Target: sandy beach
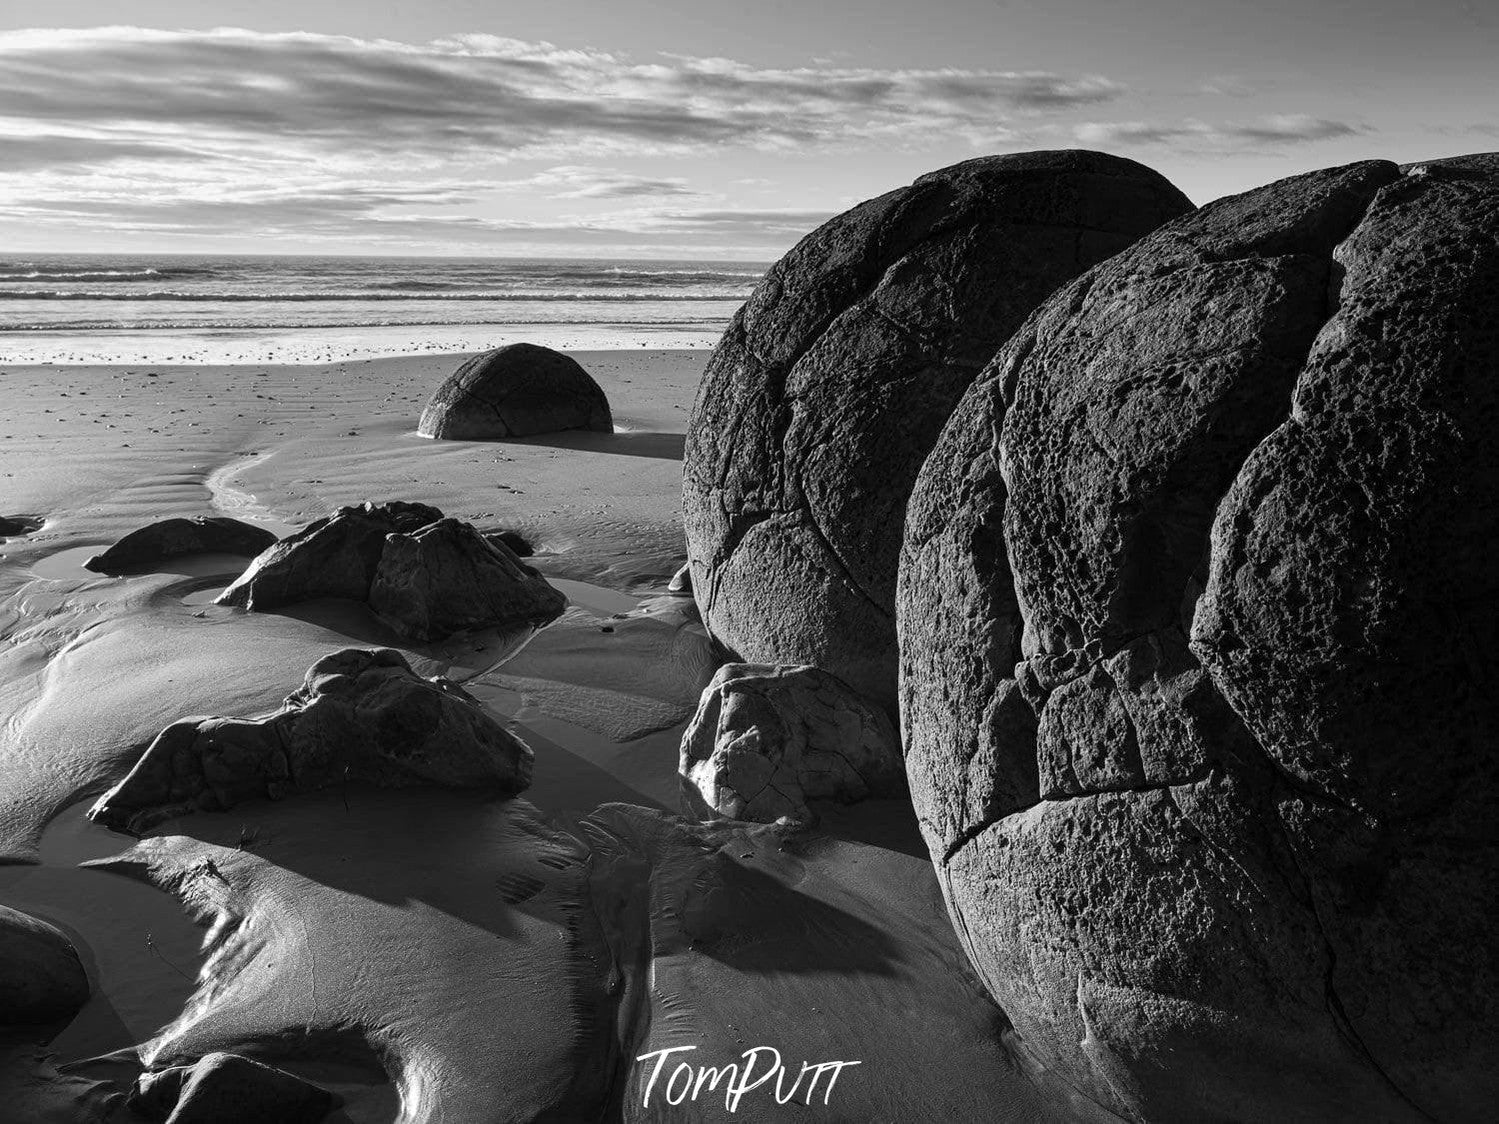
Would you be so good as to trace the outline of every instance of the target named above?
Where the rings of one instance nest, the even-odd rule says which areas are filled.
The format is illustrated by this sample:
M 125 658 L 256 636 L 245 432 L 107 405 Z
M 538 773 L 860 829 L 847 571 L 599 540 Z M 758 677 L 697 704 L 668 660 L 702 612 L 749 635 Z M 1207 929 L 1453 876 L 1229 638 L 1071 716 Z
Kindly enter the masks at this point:
M 933 1113 L 954 1120 L 1037 1119 L 1034 1085 L 1006 1060 L 1002 1017 L 979 989 L 956 943 L 908 803 L 888 800 L 828 811 L 817 831 L 678 821 L 677 743 L 718 660 L 689 597 L 665 589 L 685 557 L 679 509 L 682 440 L 705 351 L 576 352 L 612 401 L 616 433 L 570 433 L 506 442 L 429 441 L 414 435 L 421 404 L 457 363 L 450 354 L 296 366 L 9 366 L 1 373 L 11 408 L 0 428 L 0 478 L 8 514 L 34 517 L 39 529 L 0 546 L 0 693 L 8 719 L 0 743 L 8 781 L 0 811 L 0 897 L 61 927 L 81 950 L 94 998 L 50 1047 L 61 1072 L 28 1086 L 39 1118 L 108 1119 L 135 1073 L 223 1049 L 270 1059 L 343 1095 L 342 1121 L 575 1119 L 803 1119 L 805 1099 L 752 1092 L 734 1114 L 720 1091 L 670 1106 L 651 1081 L 654 1055 L 721 1066 L 755 1045 L 779 1050 L 793 1077 L 803 1061 L 850 1060 L 821 1119 L 904 1120 Z M 189 714 L 268 714 L 321 655 L 348 646 L 401 648 L 419 672 L 458 680 L 536 752 L 535 781 L 519 800 L 433 789 L 387 791 L 350 786 L 170 820 L 136 844 L 83 818 L 92 798 L 120 778 L 161 728 Z M 85 571 L 82 560 L 135 528 L 163 517 L 226 514 L 284 534 L 343 505 L 388 498 L 426 502 L 485 530 L 515 529 L 535 546 L 531 562 L 570 598 L 566 614 L 526 642 L 503 636 L 413 646 L 354 603 L 315 602 L 278 614 L 249 614 L 211 602 L 246 563 L 229 555 L 194 555 L 127 578 Z M 960 1064 L 964 1081 L 928 1087 L 910 1078 Z

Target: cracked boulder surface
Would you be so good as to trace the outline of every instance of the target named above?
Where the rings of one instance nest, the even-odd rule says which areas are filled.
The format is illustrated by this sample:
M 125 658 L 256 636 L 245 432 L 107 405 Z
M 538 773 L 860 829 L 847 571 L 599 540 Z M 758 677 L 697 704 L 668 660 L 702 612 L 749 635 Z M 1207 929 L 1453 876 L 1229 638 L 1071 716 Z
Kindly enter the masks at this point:
M 603 390 L 575 359 L 553 349 L 526 343 L 515 343 L 470 358 L 434 392 L 419 421 L 418 433 L 424 437 L 457 440 L 487 440 L 516 438 L 576 429 L 613 433 L 611 409 Z
M 742 660 L 822 666 L 894 713 L 897 675 L 894 602 L 903 515 L 912 482 L 953 407 L 984 366 L 1037 305 L 1061 285 L 1192 206 L 1162 176 L 1132 161 L 1087 151 L 1053 151 L 980 158 L 942 169 L 845 212 L 810 234 L 769 270 L 732 322 L 707 365 L 687 433 L 684 469 L 684 513 L 694 594 L 712 635 Z
M 538 625 L 553 621 L 566 608 L 566 597 L 508 547 L 504 532 L 488 536 L 428 505 L 395 501 L 344 507 L 268 548 L 215 602 L 263 612 L 314 599 L 339 598 L 363 602 L 404 639 L 427 642 L 444 639 L 461 632 L 527 622 Z
M 1487 557 L 1499 517 L 1499 158 L 1489 154 L 1406 167 L 1375 161 L 1315 172 L 1217 202 L 1167 226 L 1058 291 L 1002 350 L 964 398 L 921 472 L 908 511 L 899 585 L 902 722 L 913 798 L 960 940 L 1029 1051 L 1099 1104 L 1135 1120 L 1484 1120 L 1499 1093 L 1499 999 L 1489 921 L 1499 910 L 1494 681 L 1499 572 Z
M 152 742 L 130 773 L 94 805 L 88 817 L 111 828 L 138 834 L 162 821 L 195 810 L 222 811 L 250 799 L 280 798 L 296 791 L 352 782 L 388 787 L 432 785 L 454 788 L 487 788 L 510 794 L 526 789 L 532 778 L 533 751 L 496 721 L 476 699 L 452 682 L 418 676 L 398 651 L 346 649 L 323 658 L 309 669 L 303 683 L 274 714 L 261 719 L 191 718 L 170 725 Z
M 704 691 L 697 712 L 684 733 L 679 757 L 683 811 L 698 820 L 719 818 L 767 823 L 783 819 L 810 824 L 816 818 L 806 802 L 824 798 L 848 804 L 874 796 L 898 796 L 906 787 L 897 732 L 885 714 L 858 696 L 836 677 L 814 667 L 729 664 L 720 668 Z
M 220 553 L 256 556 L 275 544 L 278 537 L 267 529 L 225 516 L 171 518 L 148 524 L 126 535 L 107 549 L 83 562 L 86 569 L 105 574 L 120 574 L 151 566 L 168 559 L 198 553 Z

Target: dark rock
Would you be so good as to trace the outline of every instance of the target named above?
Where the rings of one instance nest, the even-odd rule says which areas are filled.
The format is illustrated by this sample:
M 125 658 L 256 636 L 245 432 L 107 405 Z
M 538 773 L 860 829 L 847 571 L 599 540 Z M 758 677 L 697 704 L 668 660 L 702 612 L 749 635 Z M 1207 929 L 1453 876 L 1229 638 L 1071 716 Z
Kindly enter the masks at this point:
M 31 534 L 41 526 L 42 520 L 29 516 L 18 515 L 8 517 L 0 516 L 0 539 L 23 536 Z
M 104 574 L 118 574 L 140 569 L 174 557 L 198 553 L 220 553 L 256 556 L 279 541 L 269 530 L 227 517 L 168 518 L 138 529 L 126 535 L 105 551 L 90 558 L 84 563 L 85 568 Z
M 713 636 L 745 660 L 822 666 L 893 712 L 896 692 L 895 587 L 903 512 L 914 477 L 952 409 L 984 364 L 1052 290 L 1192 206 L 1159 174 L 1129 160 L 1084 151 L 1026 153 L 972 160 L 924 176 L 911 185 L 858 205 L 810 234 L 772 268 L 737 315 L 707 365 L 684 447 L 684 513 L 695 596 Z
M 276 713 L 264 719 L 192 718 L 173 723 L 153 741 L 129 775 L 95 804 L 88 816 L 116 830 L 138 833 L 163 820 L 195 810 L 223 810 L 249 799 L 278 798 L 296 791 L 355 781 L 389 788 L 428 785 L 520 792 L 531 782 L 532 750 L 506 730 L 470 694 L 443 679 L 429 680 L 415 674 L 400 653 L 390 650 L 347 649 L 323 658 L 309 669 L 302 688 L 290 695 Z
M 541 625 L 563 613 L 567 599 L 533 568 L 521 562 L 498 535 L 485 536 L 470 525 L 444 516 L 437 508 L 411 503 L 368 504 L 347 507 L 276 544 L 255 560 L 247 570 L 216 602 L 264 612 L 309 599 L 336 597 L 364 602 L 404 638 L 423 642 L 443 639 L 457 632 L 528 622 Z
M 1004 348 L 964 398 L 921 473 L 907 512 L 899 601 L 903 730 L 914 803 L 966 951 L 1029 1051 L 1096 1101 L 1129 1119 L 1485 1119 L 1499 1093 L 1499 995 L 1490 918 L 1499 912 L 1499 784 L 1493 654 L 1499 644 L 1499 574 L 1488 555 L 1499 527 L 1499 181 L 1493 158 L 1464 158 L 1406 170 L 1378 161 L 1315 172 L 1218 202 L 1171 224 L 1057 292 Z
M 812 798 L 851 803 L 873 796 L 891 796 L 905 791 L 905 781 L 899 743 L 889 719 L 833 676 L 816 668 L 729 664 L 721 668 L 704 691 L 697 711 L 682 738 L 679 767 L 684 810 L 695 819 L 725 818 L 770 823 L 784 818 L 805 823 L 815 819 L 806 802 Z
M 420 419 L 418 433 L 424 437 L 460 440 L 487 440 L 529 436 L 574 429 L 613 433 L 612 414 L 603 390 L 574 359 L 552 349 L 519 342 L 470 358 L 434 392 Z
M 486 533 L 485 537 L 490 540 L 499 542 L 505 546 L 518 557 L 523 558 L 534 556 L 535 551 L 533 545 L 519 532 L 507 529 L 503 529 Z
M 86 1004 L 90 996 L 90 985 L 75 948 L 64 933 L 50 923 L 0 904 L 0 1028 L 15 1026 L 53 1026 L 66 1023 Z
M 320 598 L 341 598 L 366 601 L 389 535 L 409 533 L 443 518 L 442 511 L 424 504 L 397 501 L 344 507 L 280 541 L 256 558 L 249 568 L 218 598 L 216 603 L 264 612 L 295 603 Z
M 127 1101 L 130 1110 L 143 1118 L 172 1124 L 316 1124 L 341 1104 L 341 1097 L 288 1073 L 238 1055 L 220 1052 L 206 1055 L 195 1063 L 142 1074 Z
M 422 640 L 438 640 L 462 630 L 523 621 L 550 621 L 565 611 L 567 599 L 535 570 L 521 562 L 503 543 L 486 538 L 470 525 L 449 517 L 409 534 L 389 536 L 369 592 L 369 606 L 401 635 Z

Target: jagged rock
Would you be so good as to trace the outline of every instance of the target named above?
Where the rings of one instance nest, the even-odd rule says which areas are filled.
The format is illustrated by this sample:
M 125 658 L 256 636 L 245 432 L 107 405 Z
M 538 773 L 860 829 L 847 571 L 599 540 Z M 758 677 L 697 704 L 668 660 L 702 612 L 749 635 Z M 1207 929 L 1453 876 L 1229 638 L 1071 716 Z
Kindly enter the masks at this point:
M 196 810 L 223 810 L 249 799 L 278 798 L 298 790 L 356 781 L 387 787 L 426 785 L 519 792 L 530 784 L 533 752 L 503 727 L 475 699 L 453 683 L 417 676 L 400 653 L 389 649 L 346 649 L 323 658 L 310 668 L 300 689 L 290 695 L 276 713 L 264 719 L 189 718 L 170 725 L 152 742 L 129 775 L 95 803 L 88 816 L 114 829 L 138 833 L 165 819 Z
M 696 819 L 726 818 L 769 823 L 783 818 L 808 823 L 815 818 L 806 803 L 811 799 L 829 799 L 848 804 L 872 796 L 894 796 L 905 789 L 900 747 L 893 727 L 883 712 L 865 702 L 833 675 L 809 666 L 772 666 L 735 663 L 721 667 L 703 693 L 699 706 L 682 739 L 679 765 L 684 810 Z
M 439 509 L 424 504 L 395 501 L 344 507 L 280 541 L 256 558 L 247 570 L 217 598 L 217 604 L 232 605 L 254 611 L 271 611 L 289 604 L 325 597 L 366 601 L 389 535 L 413 532 L 444 517 Z
M 1499 644 L 1499 573 L 1489 556 L 1499 523 L 1499 160 L 1490 155 L 1402 169 L 1376 161 L 1311 173 L 1215 203 L 1153 234 L 1056 293 L 1005 347 L 964 398 L 919 476 L 907 513 L 899 599 L 903 731 L 914 803 L 966 951 L 1028 1050 L 1093 1099 L 1130 1120 L 1486 1119 L 1499 1095 L 1499 993 L 1490 918 L 1499 910 L 1499 822 L 1493 654 Z
M 196 517 L 192 518 L 171 518 L 150 524 L 126 535 L 109 548 L 83 562 L 86 569 L 105 574 L 119 574 L 149 566 L 170 558 L 197 553 L 222 553 L 256 556 L 277 543 L 277 537 L 269 530 L 227 517 Z
M 63 932 L 48 922 L 0 904 L 0 1027 L 66 1024 L 90 998 L 90 985 L 75 948 Z
M 270 611 L 300 601 L 331 597 L 365 602 L 403 637 L 420 641 L 438 640 L 457 632 L 523 622 L 546 623 L 563 612 L 567 600 L 535 570 L 521 562 L 499 536 L 484 536 L 470 525 L 443 516 L 440 510 L 423 504 L 396 502 L 343 508 L 268 549 L 216 601 L 254 611 Z
M 130 1110 L 145 1119 L 179 1124 L 316 1124 L 341 1104 L 341 1098 L 294 1075 L 238 1055 L 216 1051 L 191 1064 L 142 1074 L 127 1101 Z
M 1061 284 L 1192 206 L 1159 174 L 1132 161 L 1082 150 L 986 157 L 945 168 L 842 214 L 805 238 L 770 270 L 730 325 L 707 366 L 689 424 L 684 461 L 684 513 L 695 596 L 711 634 L 742 659 L 824 667 L 893 712 L 897 677 L 894 601 L 903 512 L 915 475 L 951 411 L 979 370 L 1039 303 Z
M 604 391 L 573 358 L 549 348 L 519 342 L 470 358 L 438 388 L 423 411 L 417 431 L 423 437 L 460 440 L 486 440 L 522 437 L 574 429 L 613 433 L 612 416 Z
M 668 584 L 668 591 L 674 593 L 681 593 L 688 594 L 692 593 L 692 580 L 690 564 L 685 564 L 674 573 Z
M 487 539 L 469 524 L 448 517 L 410 534 L 389 536 L 369 592 L 369 606 L 403 636 L 432 641 L 481 625 L 554 619 L 566 609 L 566 596 L 547 582 L 537 571 L 521 562 L 502 542 Z

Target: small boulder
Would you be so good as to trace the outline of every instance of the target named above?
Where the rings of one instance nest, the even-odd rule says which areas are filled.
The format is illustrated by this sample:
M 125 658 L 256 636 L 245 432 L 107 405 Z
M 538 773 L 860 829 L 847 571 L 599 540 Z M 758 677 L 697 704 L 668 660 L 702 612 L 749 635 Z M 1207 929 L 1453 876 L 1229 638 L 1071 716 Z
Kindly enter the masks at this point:
M 85 568 L 99 573 L 115 575 L 141 569 L 170 558 L 197 553 L 219 553 L 256 556 L 277 543 L 277 537 L 269 530 L 227 517 L 167 518 L 140 528 L 126 535 L 105 551 L 90 558 L 84 564 Z
M 0 516 L 0 539 L 29 535 L 39 528 L 41 524 L 41 520 L 24 515 Z
M 248 799 L 277 798 L 295 791 L 351 781 L 387 787 L 430 785 L 454 788 L 488 787 L 514 793 L 530 785 L 533 751 L 504 728 L 470 695 L 447 680 L 422 678 L 396 650 L 346 649 L 323 658 L 310 668 L 300 689 L 290 695 L 277 712 L 263 719 L 188 718 L 167 727 L 147 749 L 130 773 L 92 807 L 89 818 L 117 830 L 138 833 L 165 819 L 196 810 L 224 810 Z
M 370 608 L 403 636 L 432 642 L 477 625 L 555 618 L 566 609 L 566 596 L 548 583 L 537 571 L 521 562 L 504 543 L 486 538 L 470 525 L 448 517 L 408 535 L 389 535 L 369 593 Z
M 573 358 L 549 348 L 518 342 L 481 354 L 466 361 L 433 395 L 423 413 L 418 426 L 419 436 L 458 440 L 486 440 L 522 437 L 574 429 L 613 433 L 611 410 L 603 390 Z
M 704 690 L 697 712 L 682 739 L 679 770 L 684 811 L 697 820 L 724 818 L 762 822 L 815 820 L 806 801 L 819 798 L 851 803 L 868 797 L 897 795 L 905 785 L 899 740 L 889 719 L 834 676 L 815 667 L 726 664 Z
M 564 612 L 567 598 L 533 568 L 522 563 L 499 535 L 485 536 L 467 523 L 445 517 L 437 508 L 411 503 L 368 504 L 343 508 L 265 551 L 216 603 L 269 612 L 288 604 L 320 598 L 342 598 L 364 602 L 404 638 L 424 642 L 439 640 L 458 632 L 527 622 L 546 623 Z
M 678 569 L 668 583 L 668 591 L 673 593 L 692 594 L 692 585 L 691 566 L 688 562 Z
M 517 531 L 509 529 L 501 529 L 485 533 L 485 537 L 492 541 L 496 541 L 504 545 L 518 557 L 524 558 L 534 556 L 535 550 L 530 541 Z
M 90 998 L 90 985 L 75 948 L 63 932 L 47 922 L 22 912 L 0 905 L 0 1027 L 66 1024 Z
M 130 1110 L 145 1119 L 173 1124 L 284 1124 L 317 1124 L 342 1102 L 338 1096 L 289 1073 L 238 1055 L 219 1052 L 206 1055 L 193 1064 L 141 1074 L 126 1104 Z

